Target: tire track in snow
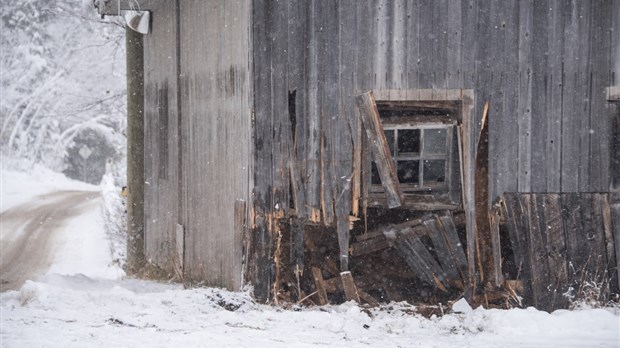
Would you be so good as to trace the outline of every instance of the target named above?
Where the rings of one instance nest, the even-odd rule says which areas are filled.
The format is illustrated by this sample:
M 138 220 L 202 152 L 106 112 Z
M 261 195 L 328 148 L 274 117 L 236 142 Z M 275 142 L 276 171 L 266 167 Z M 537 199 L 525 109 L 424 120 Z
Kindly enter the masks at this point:
M 19 205 L 0 214 L 0 292 L 19 289 L 25 281 L 32 278 L 45 273 L 50 266 L 54 255 L 54 238 L 69 219 L 81 214 L 87 209 L 100 202 L 100 192 L 72 191 L 60 191 L 36 197 L 36 200 Z

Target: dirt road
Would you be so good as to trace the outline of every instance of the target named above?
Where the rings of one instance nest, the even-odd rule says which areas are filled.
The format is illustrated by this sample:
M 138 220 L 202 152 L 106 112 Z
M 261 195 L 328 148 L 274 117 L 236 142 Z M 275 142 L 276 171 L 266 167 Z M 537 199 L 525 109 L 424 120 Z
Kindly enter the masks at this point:
M 19 289 L 26 280 L 44 274 L 50 266 L 54 256 L 54 238 L 63 227 L 66 221 L 80 214 L 95 204 L 99 204 L 100 198 L 100 192 L 68 191 L 60 191 L 36 197 L 34 200 L 8 210 L 0 215 L 0 291 L 14 290 Z

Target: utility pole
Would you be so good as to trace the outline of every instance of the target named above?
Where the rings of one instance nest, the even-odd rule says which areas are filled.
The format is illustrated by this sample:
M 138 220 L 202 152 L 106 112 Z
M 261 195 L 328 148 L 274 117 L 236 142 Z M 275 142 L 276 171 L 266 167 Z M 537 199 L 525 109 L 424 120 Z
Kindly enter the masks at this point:
M 136 275 L 144 268 L 146 261 L 144 250 L 144 184 L 145 180 L 144 173 L 144 68 L 143 35 L 128 27 L 126 27 L 127 109 L 127 183 L 128 189 L 127 204 L 128 224 L 127 255 L 127 263 L 126 272 L 130 275 Z

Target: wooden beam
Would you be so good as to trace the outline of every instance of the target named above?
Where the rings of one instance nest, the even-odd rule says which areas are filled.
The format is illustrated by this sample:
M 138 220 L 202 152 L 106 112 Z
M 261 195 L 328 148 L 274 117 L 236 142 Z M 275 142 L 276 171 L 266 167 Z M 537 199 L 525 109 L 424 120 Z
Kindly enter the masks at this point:
M 351 272 L 347 271 L 340 274 L 342 282 L 346 300 L 348 301 L 352 300 L 360 303 L 360 300 L 358 292 L 357 287 L 354 282 Z
M 388 240 L 382 235 L 376 238 L 370 239 L 355 243 L 351 244 L 351 256 L 355 257 L 369 254 L 375 252 L 383 250 L 390 246 Z
M 319 268 L 313 267 L 312 268 L 312 273 L 316 290 L 317 292 L 318 302 L 320 305 L 324 305 L 328 304 L 328 299 L 324 281 L 322 274 L 322 272 Z
M 468 261 L 460 241 L 453 218 L 449 215 L 438 216 L 438 219 L 442 227 L 440 230 L 443 234 L 444 239 L 445 239 L 450 253 L 453 259 L 461 277 L 466 284 L 469 277 L 468 274 Z
M 356 102 L 366 133 L 373 158 L 377 166 L 379 174 L 387 199 L 387 204 L 389 208 L 394 208 L 399 207 L 403 204 L 404 198 L 399 183 L 395 166 L 381 123 L 379 114 L 374 97 L 371 91 L 356 96 Z

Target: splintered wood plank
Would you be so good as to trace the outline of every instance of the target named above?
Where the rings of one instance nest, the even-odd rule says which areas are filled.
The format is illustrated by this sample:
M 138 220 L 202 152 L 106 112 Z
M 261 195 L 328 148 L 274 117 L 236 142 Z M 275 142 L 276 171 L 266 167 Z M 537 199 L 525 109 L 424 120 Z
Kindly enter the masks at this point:
M 366 292 L 358 288 L 357 291 L 359 298 L 373 307 L 379 307 L 380 305 L 380 303 L 372 296 Z
M 438 224 L 436 219 L 432 218 L 424 221 L 423 224 L 427 230 L 428 236 L 430 237 L 438 257 L 439 263 L 443 272 L 443 276 L 452 284 L 455 285 L 458 283 L 463 284 L 464 280 L 460 277 L 459 272 L 456 266 L 456 263 L 441 230 L 441 225 Z
M 406 260 L 408 265 L 418 274 L 424 273 L 429 284 L 432 284 L 442 291 L 447 291 L 446 288 L 447 282 L 444 276 L 441 268 L 427 248 L 418 237 L 425 234 L 425 228 L 420 226 L 414 229 L 408 228 L 399 232 L 400 237 L 398 240 L 399 244 L 406 246 L 405 248 L 399 248 L 402 257 Z
M 375 161 L 387 200 L 388 208 L 394 208 L 398 207 L 403 204 L 404 200 L 397 176 L 395 165 L 380 121 L 379 114 L 372 92 L 367 92 L 356 95 L 356 103 L 365 128 L 368 141 L 374 161 Z
M 452 216 L 448 215 L 438 216 L 438 218 L 442 228 L 440 229 L 448 247 L 450 253 L 461 278 L 466 284 L 468 277 L 468 267 L 467 258 L 457 232 Z
M 475 242 L 477 246 L 477 251 L 478 264 L 482 264 L 482 269 L 480 269 L 483 284 L 490 282 L 493 275 L 499 272 L 494 268 L 495 264 L 493 258 L 493 249 L 491 233 L 489 221 L 489 194 L 488 190 L 489 184 L 489 164 L 488 160 L 489 152 L 489 128 L 487 120 L 487 116 L 489 108 L 488 100 L 484 105 L 482 114 L 481 127 L 476 147 L 475 170 L 474 179 L 475 177 L 475 229 L 476 233 L 475 238 Z
M 290 222 L 292 250 L 291 257 L 291 263 L 298 266 L 302 271 L 304 267 L 304 250 L 305 228 L 305 220 L 297 218 L 291 218 Z
M 352 300 L 360 303 L 360 300 L 358 292 L 352 276 L 350 272 L 348 271 L 340 273 L 346 300 L 348 301 Z
M 316 290 L 317 292 L 318 301 L 320 305 L 324 305 L 328 304 L 328 300 L 327 293 L 325 287 L 325 283 L 320 269 L 316 267 L 312 267 L 312 273 Z
M 430 275 L 427 269 L 423 264 L 413 249 L 409 240 L 410 239 L 399 235 L 398 238 L 393 239 L 394 246 L 395 248 L 407 264 L 407 266 L 422 280 L 432 285 L 434 281 L 432 275 Z M 408 229 L 411 234 L 414 230 Z
M 379 236 L 379 237 L 358 242 L 351 245 L 351 256 L 355 257 L 368 254 L 386 249 L 390 246 L 388 240 L 383 236 Z
M 614 239 L 611 214 L 611 209 L 609 201 L 609 194 L 605 194 L 602 203 L 602 211 L 604 227 L 605 243 L 605 247 L 608 261 L 607 268 L 609 273 L 610 285 L 610 293 L 618 293 L 620 290 L 620 279 L 619 275 L 620 269 L 617 262 L 618 258 L 614 245 Z
M 349 257 L 350 234 L 349 232 L 349 219 L 348 212 L 350 208 L 348 200 L 341 200 L 336 203 L 336 222 L 337 236 L 339 248 L 340 270 L 343 271 L 348 271 Z
M 539 194 L 522 194 L 521 199 L 522 205 L 526 208 L 529 224 L 529 243 L 531 270 L 531 283 L 533 294 L 534 304 L 537 308 L 549 311 L 552 310 L 551 306 L 553 293 L 549 291 L 551 284 L 549 284 L 549 268 L 547 258 L 547 252 L 545 249 L 545 242 L 543 234 L 541 216 L 538 202 L 539 198 Z
M 567 308 L 567 299 L 562 295 L 567 291 L 568 280 L 566 251 L 566 247 L 562 214 L 561 199 L 559 194 L 542 194 L 542 203 L 544 219 L 544 226 L 543 230 L 546 241 L 546 247 L 549 269 L 549 279 L 551 295 L 551 309 L 562 308 Z
M 493 273 L 490 277 L 493 286 L 498 287 L 502 285 L 503 281 L 501 262 L 502 260 L 501 252 L 500 233 L 500 222 L 499 207 L 495 205 L 489 212 L 490 229 L 493 259 L 493 267 L 492 269 Z

